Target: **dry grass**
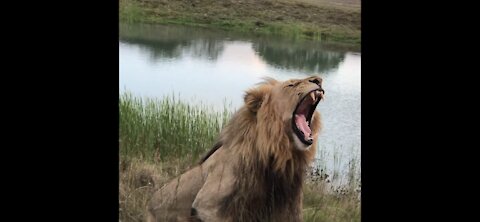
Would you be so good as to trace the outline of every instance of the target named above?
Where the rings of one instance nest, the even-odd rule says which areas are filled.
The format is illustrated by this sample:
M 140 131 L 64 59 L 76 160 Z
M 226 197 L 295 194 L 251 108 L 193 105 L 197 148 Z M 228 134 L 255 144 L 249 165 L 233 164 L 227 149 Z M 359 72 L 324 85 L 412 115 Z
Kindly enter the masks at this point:
M 349 187 L 344 187 L 333 189 L 330 188 L 330 184 L 324 181 L 318 182 L 307 182 L 304 187 L 304 202 L 303 200 L 304 207 L 303 212 L 305 221 L 316 222 L 335 222 L 356 221 L 360 221 L 360 215 L 361 211 L 360 206 L 360 194 L 358 189 L 353 189 Z
M 316 5 L 314 6 L 325 7 L 337 7 L 341 9 L 360 9 L 361 5 L 361 0 L 281 0 L 279 1 L 288 2 L 294 2 L 299 4 Z
M 162 161 L 154 162 L 140 158 L 132 158 L 121 156 L 119 189 L 120 217 L 119 217 L 121 221 L 144 221 L 144 216 L 146 204 L 153 193 L 160 188 L 171 179 L 187 170 L 193 162 L 186 159 L 182 161 L 180 159 L 168 161 Z
M 119 217 L 121 221 L 144 221 L 144 216 L 146 204 L 153 193 L 160 188 L 171 179 L 187 170 L 192 165 L 192 161 L 187 159 L 183 160 L 176 160 L 168 162 L 152 162 L 138 158 L 129 158 L 123 157 L 120 166 L 120 194 L 119 198 L 120 204 L 120 213 Z M 304 217 L 305 221 L 328 222 L 360 221 L 360 204 L 359 193 L 347 188 L 337 189 L 333 191 L 329 188 L 330 185 L 324 181 L 307 181 L 304 187 Z

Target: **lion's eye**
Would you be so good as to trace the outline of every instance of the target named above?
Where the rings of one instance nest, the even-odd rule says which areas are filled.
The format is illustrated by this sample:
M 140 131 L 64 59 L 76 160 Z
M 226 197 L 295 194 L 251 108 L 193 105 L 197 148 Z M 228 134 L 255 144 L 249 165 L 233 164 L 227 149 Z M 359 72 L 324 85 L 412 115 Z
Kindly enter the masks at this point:
M 301 83 L 299 82 L 295 82 L 297 83 L 290 84 L 285 87 L 295 87 Z

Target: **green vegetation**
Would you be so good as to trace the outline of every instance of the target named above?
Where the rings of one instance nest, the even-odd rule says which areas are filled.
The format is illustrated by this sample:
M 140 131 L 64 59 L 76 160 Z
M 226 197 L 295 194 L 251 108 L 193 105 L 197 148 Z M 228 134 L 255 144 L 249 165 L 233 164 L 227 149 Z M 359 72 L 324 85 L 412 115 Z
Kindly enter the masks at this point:
M 129 23 L 140 22 L 142 22 L 145 17 L 145 14 L 139 3 L 135 1 L 131 0 L 121 0 L 120 2 L 119 15 L 121 21 Z
M 207 105 L 194 106 L 178 100 L 173 95 L 159 99 L 142 99 L 129 93 L 121 93 L 119 103 L 120 129 L 120 191 L 119 195 L 120 205 L 120 221 L 143 221 L 146 204 L 153 192 L 174 177 L 184 172 L 197 163 L 200 156 L 212 146 L 216 137 L 233 113 L 225 107 L 223 111 L 216 111 Z M 360 202 L 358 198 L 359 193 L 356 189 L 358 180 L 355 176 L 355 165 L 351 165 L 347 172 L 352 182 L 346 187 L 330 189 L 329 176 L 317 169 L 308 174 L 306 183 L 304 187 L 304 221 L 360 221 Z
M 299 0 L 291 1 L 259 0 L 255 1 L 247 0 L 242 1 L 230 0 L 221 1 L 209 0 L 179 0 L 175 1 L 159 0 L 120 0 L 120 22 L 134 22 L 168 24 L 178 24 L 194 26 L 209 27 L 253 33 L 271 34 L 318 40 L 334 41 L 355 44 L 359 45 L 361 24 L 360 19 L 360 9 L 358 5 L 317 3 L 309 0 Z
M 122 156 L 129 157 L 133 156 L 142 158 L 151 161 L 184 158 L 195 160 L 212 146 L 217 135 L 222 127 L 230 117 L 230 114 L 225 107 L 223 112 L 216 112 L 211 107 L 203 106 L 192 106 L 188 104 L 180 102 L 175 96 L 167 97 L 161 100 L 149 99 L 144 100 L 135 97 L 129 93 L 121 94 L 119 106 L 120 110 L 120 152 Z

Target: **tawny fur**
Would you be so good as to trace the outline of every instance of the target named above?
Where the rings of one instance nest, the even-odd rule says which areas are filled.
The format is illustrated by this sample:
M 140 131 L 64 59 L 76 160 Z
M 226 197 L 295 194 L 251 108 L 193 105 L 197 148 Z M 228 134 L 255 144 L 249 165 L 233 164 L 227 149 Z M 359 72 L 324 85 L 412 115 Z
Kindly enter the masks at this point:
M 305 79 L 296 79 L 282 82 L 269 78 L 262 83 L 247 91 L 244 98 L 245 104 L 235 114 L 221 133 L 218 141 L 202 160 L 200 164 L 168 183 L 154 194 L 147 207 L 147 221 L 303 221 L 302 214 L 302 186 L 305 169 L 315 156 L 317 140 L 321 125 L 318 111 L 314 112 L 310 125 L 314 140 L 312 145 L 308 146 L 296 145 L 292 127 L 292 115 L 297 105 L 306 94 L 312 90 L 318 88 L 322 81 L 319 77 L 310 77 Z M 318 80 L 316 85 L 312 80 Z

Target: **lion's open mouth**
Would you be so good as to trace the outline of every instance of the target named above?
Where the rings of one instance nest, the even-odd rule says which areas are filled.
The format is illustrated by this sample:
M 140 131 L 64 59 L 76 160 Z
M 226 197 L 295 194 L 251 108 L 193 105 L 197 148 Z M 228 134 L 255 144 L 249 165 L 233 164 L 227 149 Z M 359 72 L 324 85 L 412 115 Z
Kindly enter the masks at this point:
M 306 94 L 306 95 L 297 105 L 292 117 L 292 124 L 293 130 L 297 136 L 304 144 L 311 145 L 313 142 L 313 138 L 312 131 L 310 127 L 311 119 L 316 107 L 319 102 L 323 97 L 324 91 L 323 89 L 316 89 Z

